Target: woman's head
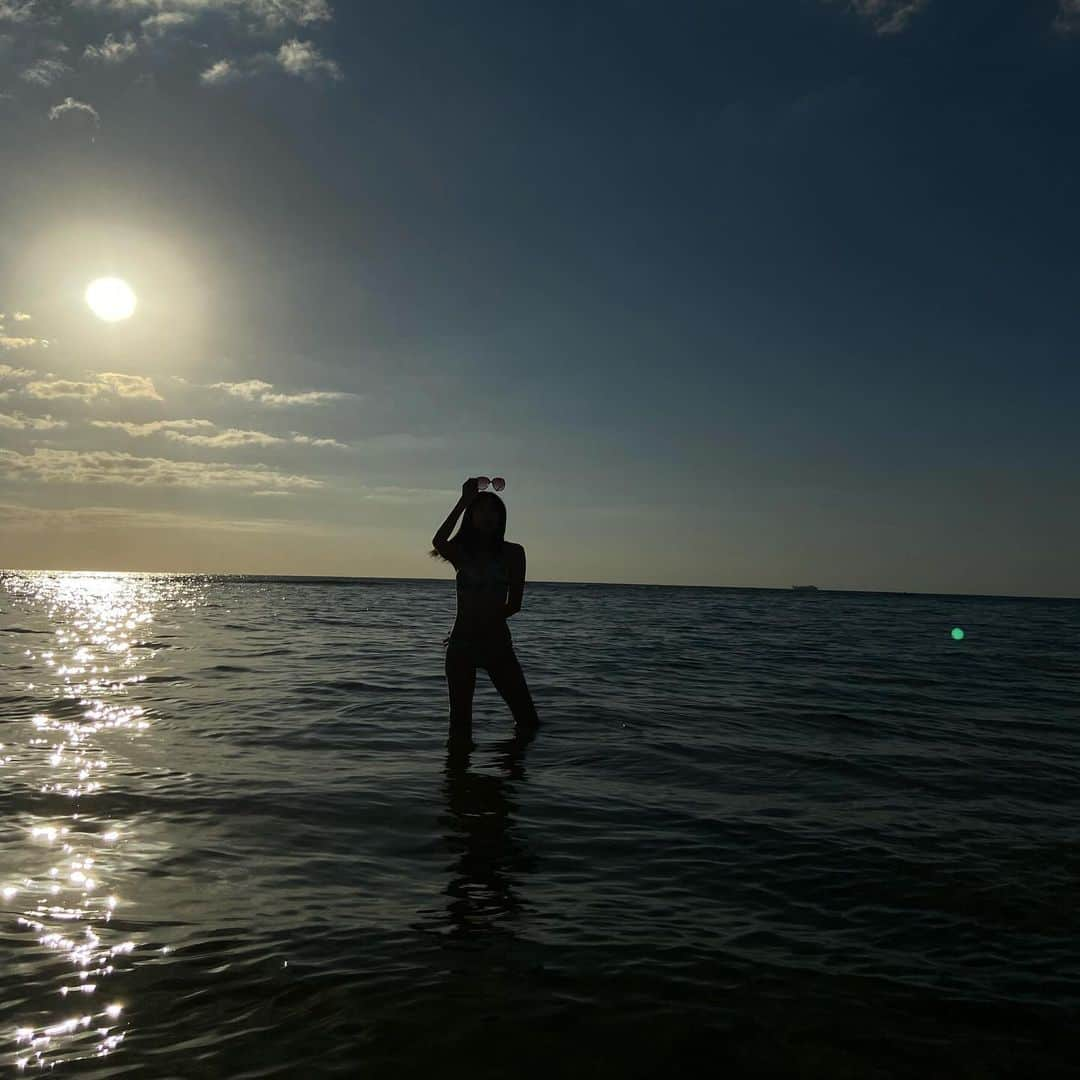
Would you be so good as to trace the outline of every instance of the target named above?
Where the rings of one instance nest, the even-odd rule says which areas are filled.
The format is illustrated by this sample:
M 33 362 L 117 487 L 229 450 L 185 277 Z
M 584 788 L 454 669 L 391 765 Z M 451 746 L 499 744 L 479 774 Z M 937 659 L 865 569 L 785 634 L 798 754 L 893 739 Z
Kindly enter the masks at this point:
M 489 540 L 496 536 L 502 541 L 505 532 L 506 518 L 506 510 L 505 505 L 499 496 L 491 492 L 479 493 L 467 509 L 465 517 L 471 529 L 477 534 Z

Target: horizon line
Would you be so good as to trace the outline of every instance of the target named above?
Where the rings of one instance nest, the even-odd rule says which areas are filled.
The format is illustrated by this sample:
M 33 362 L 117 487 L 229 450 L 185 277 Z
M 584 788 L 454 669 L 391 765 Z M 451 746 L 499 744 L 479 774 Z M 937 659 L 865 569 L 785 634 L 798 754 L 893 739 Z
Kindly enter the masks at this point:
M 42 573 L 108 576 L 135 575 L 227 577 L 286 579 L 292 578 L 313 581 L 436 581 L 450 583 L 450 578 L 330 574 L 302 574 L 282 572 L 261 573 L 234 571 L 174 570 L 128 570 L 37 568 L 0 568 L 0 574 L 17 573 Z M 836 593 L 851 594 L 1032 600 L 1056 600 L 1073 601 L 1080 600 L 1080 596 L 1053 596 L 1026 594 L 926 592 L 911 590 L 850 589 L 840 587 L 814 586 L 813 593 Z M 721 585 L 643 582 L 570 581 L 529 578 L 526 583 L 533 585 L 594 585 L 616 587 L 678 588 L 794 592 L 805 586 L 775 586 Z

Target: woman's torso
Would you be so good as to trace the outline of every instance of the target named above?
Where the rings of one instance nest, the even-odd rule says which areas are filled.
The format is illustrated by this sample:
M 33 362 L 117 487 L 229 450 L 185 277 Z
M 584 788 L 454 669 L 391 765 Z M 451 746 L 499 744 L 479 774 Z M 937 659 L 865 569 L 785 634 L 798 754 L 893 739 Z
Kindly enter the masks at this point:
M 482 633 L 497 629 L 500 623 L 505 625 L 505 614 L 509 577 L 505 543 L 501 555 L 488 551 L 472 553 L 463 552 L 460 558 L 456 575 L 457 607 L 455 631 L 462 633 Z

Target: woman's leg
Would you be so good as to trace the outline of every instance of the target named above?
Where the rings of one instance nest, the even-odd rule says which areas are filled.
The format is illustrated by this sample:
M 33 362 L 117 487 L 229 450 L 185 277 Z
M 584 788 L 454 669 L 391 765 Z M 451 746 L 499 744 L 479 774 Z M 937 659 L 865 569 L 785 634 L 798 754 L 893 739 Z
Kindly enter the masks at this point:
M 487 666 L 491 681 L 509 707 L 516 723 L 523 728 L 534 729 L 539 726 L 539 721 L 532 698 L 517 657 L 512 649 L 493 656 Z
M 450 644 L 445 653 L 445 672 L 448 686 L 449 704 L 449 724 L 451 737 L 464 736 L 471 738 L 472 724 L 472 709 L 476 672 L 475 662 L 466 649 Z

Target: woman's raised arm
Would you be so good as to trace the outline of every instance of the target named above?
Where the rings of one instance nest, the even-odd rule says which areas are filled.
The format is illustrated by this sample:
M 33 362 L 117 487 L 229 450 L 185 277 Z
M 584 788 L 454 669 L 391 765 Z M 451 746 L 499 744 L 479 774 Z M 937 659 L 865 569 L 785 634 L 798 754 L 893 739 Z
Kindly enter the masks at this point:
M 432 540 L 432 546 L 442 554 L 441 548 L 448 540 L 451 532 L 461 513 L 471 503 L 478 493 L 477 478 L 470 478 L 462 485 L 462 494 L 450 513 L 435 534 Z

